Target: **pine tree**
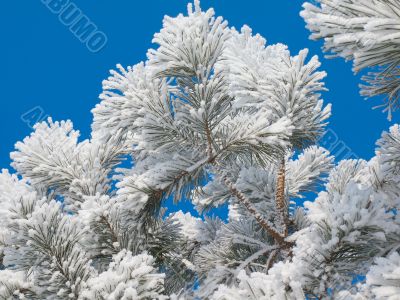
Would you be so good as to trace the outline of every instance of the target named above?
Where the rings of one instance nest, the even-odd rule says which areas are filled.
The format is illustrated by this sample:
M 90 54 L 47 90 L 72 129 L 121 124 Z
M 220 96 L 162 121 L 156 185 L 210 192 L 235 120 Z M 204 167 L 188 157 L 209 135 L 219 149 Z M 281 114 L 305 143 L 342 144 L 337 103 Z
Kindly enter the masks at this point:
M 11 154 L 15 175 L 4 169 L 0 175 L 0 263 L 0 299 L 306 299 L 350 298 L 359 299 L 395 297 L 399 288 L 398 277 L 400 235 L 397 211 L 399 205 L 400 131 L 397 125 L 379 139 L 376 157 L 369 161 L 345 160 L 334 166 L 334 157 L 316 144 L 326 128 L 331 105 L 324 105 L 321 95 L 325 73 L 317 70 L 320 65 L 316 56 L 307 61 L 307 49 L 292 57 L 283 44 L 266 46 L 266 40 L 245 25 L 239 32 L 211 10 L 202 11 L 198 0 L 188 6 L 188 14 L 165 18 L 162 30 L 153 37 L 158 48 L 149 50 L 147 61 L 128 68 L 119 66 L 103 84 L 102 100 L 93 110 L 92 138 L 82 141 L 70 122 L 43 122 L 36 125 L 32 134 L 16 145 L 16 151 Z M 198 219 L 185 212 L 168 213 L 164 201 L 170 198 L 179 201 L 189 198 L 203 217 Z M 207 215 L 211 208 L 229 204 L 228 221 Z M 303 201 L 325 186 L 314 201 Z
M 369 73 L 363 77 L 366 83 L 360 86 L 362 95 L 369 97 L 380 95 L 384 97 L 384 103 L 377 107 L 383 107 L 391 120 L 392 112 L 399 108 L 399 102 L 400 74 L 399 70 L 400 52 L 400 37 L 399 33 L 400 23 L 400 2 L 395 0 L 317 0 L 315 4 L 305 3 L 301 16 L 305 19 L 308 29 L 312 32 L 311 39 L 324 39 L 324 51 L 329 52 L 329 57 L 342 57 L 348 60 L 353 60 L 353 69 L 355 73 L 365 69 L 371 69 Z

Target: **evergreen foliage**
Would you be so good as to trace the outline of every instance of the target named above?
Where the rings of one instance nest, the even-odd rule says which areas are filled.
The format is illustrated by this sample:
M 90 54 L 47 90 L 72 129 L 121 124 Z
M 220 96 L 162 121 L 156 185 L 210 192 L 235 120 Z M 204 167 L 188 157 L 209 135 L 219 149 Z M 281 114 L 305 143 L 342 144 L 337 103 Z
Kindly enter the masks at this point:
M 92 137 L 82 142 L 70 122 L 43 122 L 36 125 L 31 136 L 16 144 L 16 151 L 11 154 L 15 175 L 4 169 L 0 175 L 0 299 L 342 299 L 396 299 L 399 293 L 400 235 L 399 215 L 400 131 L 396 124 L 378 142 L 376 156 L 369 161 L 345 160 L 336 165 L 327 150 L 318 146 L 318 139 L 323 135 L 330 112 L 330 105 L 324 105 L 321 95 L 325 73 L 320 71 L 317 57 L 307 58 L 307 49 L 292 56 L 284 44 L 266 45 L 266 40 L 245 25 L 239 32 L 211 10 L 202 11 L 198 0 L 188 6 L 188 14 L 165 18 L 161 31 L 153 36 L 157 49 L 148 50 L 148 61 L 126 68 L 119 66 L 103 84 L 102 100 L 93 110 Z M 198 219 L 184 212 L 169 213 L 163 205 L 170 196 L 177 202 L 189 198 L 204 217 Z M 209 209 L 225 204 L 229 204 L 229 219 L 225 220 L 206 216 Z M 305 201 L 321 188 L 315 201 Z M 130 167 L 121 167 L 124 160 L 133 161 Z M 354 281 L 365 274 L 365 280 Z
M 399 33 L 400 25 L 400 2 L 396 0 L 317 0 L 315 4 L 305 3 L 301 15 L 305 19 L 308 29 L 312 32 L 311 38 L 316 40 L 321 39 L 325 40 L 323 50 L 329 53 L 328 57 L 342 57 L 348 60 L 353 60 L 353 69 L 356 73 L 364 69 L 371 70 L 363 78 L 366 83 L 361 85 L 361 94 L 368 97 L 383 95 L 384 103 L 377 107 L 383 107 L 391 120 L 392 112 L 399 108 L 399 99 L 400 75 L 399 71 L 400 53 L 400 37 Z

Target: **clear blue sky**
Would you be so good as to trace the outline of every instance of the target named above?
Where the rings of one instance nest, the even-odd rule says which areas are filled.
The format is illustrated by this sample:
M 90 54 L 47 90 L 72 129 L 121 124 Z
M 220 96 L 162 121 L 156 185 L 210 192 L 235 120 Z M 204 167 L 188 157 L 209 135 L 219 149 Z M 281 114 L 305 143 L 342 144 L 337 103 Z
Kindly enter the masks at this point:
M 1 118 L 0 168 L 8 167 L 10 162 L 9 153 L 13 150 L 15 142 L 22 139 L 32 131 L 21 119 L 21 115 L 33 108 L 39 106 L 55 120 L 71 119 L 84 138 L 89 137 L 92 118 L 90 111 L 98 101 L 98 95 L 101 90 L 101 81 L 107 77 L 109 70 L 119 63 L 125 66 L 135 64 L 144 59 L 148 48 L 152 47 L 151 41 L 153 34 L 161 28 L 162 19 L 165 14 L 173 16 L 186 11 L 187 0 L 159 0 L 143 1 L 121 0 L 79 0 L 71 1 L 109 38 L 106 46 L 97 53 L 90 52 L 59 19 L 57 14 L 52 13 L 40 0 L 28 1 L 4 1 L 0 10 L 1 45 L 0 49 Z M 358 90 L 359 79 L 352 74 L 350 62 L 346 63 L 342 59 L 326 60 L 320 50 L 322 43 L 310 41 L 304 22 L 299 15 L 302 1 L 292 0 L 267 1 L 261 0 L 231 1 L 213 0 L 202 0 L 202 8 L 214 7 L 217 14 L 227 19 L 230 25 L 239 28 L 245 23 L 267 39 L 269 44 L 280 42 L 287 44 L 293 54 L 304 48 L 309 48 L 311 55 L 317 54 L 322 61 L 322 69 L 328 72 L 326 84 L 330 91 L 324 94 L 324 100 L 333 104 L 333 115 L 330 120 L 330 127 L 337 135 L 357 156 L 367 159 L 374 155 L 375 142 L 383 130 L 387 130 L 390 124 L 397 122 L 400 114 L 395 114 L 392 122 L 387 122 L 385 114 L 371 108 L 379 103 L 377 99 L 366 101 L 360 97 Z

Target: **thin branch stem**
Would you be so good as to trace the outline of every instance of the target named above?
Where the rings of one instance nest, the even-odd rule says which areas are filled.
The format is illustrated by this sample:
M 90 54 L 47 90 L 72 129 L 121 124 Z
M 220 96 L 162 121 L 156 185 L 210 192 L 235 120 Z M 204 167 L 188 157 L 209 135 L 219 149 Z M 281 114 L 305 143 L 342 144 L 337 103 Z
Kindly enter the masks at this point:
M 225 176 L 222 179 L 223 183 L 227 186 L 231 194 L 237 198 L 254 217 L 260 225 L 268 234 L 272 236 L 277 243 L 284 248 L 288 248 L 292 244 L 285 241 L 285 237 L 280 234 L 269 221 L 265 220 L 261 214 L 257 210 L 253 205 L 250 200 L 246 198 L 244 194 L 238 190 L 232 182 Z
M 288 235 L 288 228 L 289 222 L 288 213 L 288 209 L 286 201 L 285 190 L 285 158 L 282 158 L 282 160 L 277 176 L 276 193 L 275 198 L 276 204 L 276 208 L 283 227 L 284 235 L 286 238 Z
M 267 270 L 269 270 L 272 266 L 278 253 L 278 251 L 277 250 L 273 250 L 270 254 L 267 261 L 266 266 L 267 266 Z
M 212 144 L 212 140 L 211 131 L 209 125 L 208 120 L 206 120 L 205 125 L 205 129 L 207 140 L 207 152 L 209 160 L 212 160 L 213 156 Z
M 245 260 L 236 268 L 235 273 L 238 274 L 241 270 L 247 266 L 252 262 L 262 256 L 269 252 L 276 252 L 278 248 L 276 246 L 274 247 L 269 246 L 259 250 L 250 256 Z

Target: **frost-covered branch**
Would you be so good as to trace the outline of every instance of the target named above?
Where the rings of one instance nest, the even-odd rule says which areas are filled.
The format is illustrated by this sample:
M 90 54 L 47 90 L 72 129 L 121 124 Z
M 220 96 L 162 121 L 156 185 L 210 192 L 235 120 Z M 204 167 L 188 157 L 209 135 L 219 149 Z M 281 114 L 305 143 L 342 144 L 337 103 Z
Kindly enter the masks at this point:
M 400 25 L 400 3 L 396 0 L 358 0 L 354 1 L 346 0 L 317 0 L 317 5 L 305 2 L 301 16 L 305 19 L 308 29 L 312 32 L 311 39 L 324 39 L 324 51 L 331 53 L 333 57 L 340 56 L 348 60 L 353 60 L 353 70 L 357 72 L 368 67 L 374 71 L 363 78 L 370 85 L 362 85 L 361 94 L 369 97 L 378 95 L 382 95 L 385 97 L 383 106 L 388 113 L 388 117 L 390 120 L 392 112 L 398 109 L 399 91 Z
M 335 167 L 328 151 L 315 145 L 324 132 L 330 112 L 330 105 L 324 105 L 321 95 L 324 89 L 325 72 L 318 70 L 320 64 L 316 56 L 307 60 L 308 50 L 303 50 L 293 57 L 284 44 L 266 45 L 266 40 L 245 25 L 239 32 L 211 10 L 203 11 L 198 0 L 188 6 L 188 14 L 164 18 L 163 27 L 154 37 L 155 48 L 148 51 L 147 60 L 132 67 L 117 67 L 104 82 L 99 104 L 93 110 L 92 139 L 81 141 L 71 122 L 43 122 L 36 125 L 32 134 L 17 144 L 12 156 L 15 173 L 3 170 L 0 178 L 0 298 L 58 299 L 295 299 L 337 297 L 386 297 L 397 293 L 396 272 L 400 242 L 399 231 L 400 136 L 397 124 L 378 141 L 376 156 L 369 161 L 344 160 Z M 202 216 L 196 217 L 182 211 L 169 213 L 164 201 L 172 198 L 175 202 L 191 200 Z M 391 19 L 397 6 L 390 1 L 377 0 L 377 12 Z M 209 208 L 228 204 L 229 214 L 227 220 L 207 217 Z M 307 5 L 305 14 L 316 22 L 330 9 Z M 350 18 L 341 4 L 356 9 L 358 1 L 337 0 L 340 20 Z M 349 44 L 342 45 L 331 49 L 347 57 Z M 356 27 L 369 18 L 354 20 L 355 29 L 363 39 L 363 29 Z M 372 14 L 371 7 L 367 6 L 359 12 Z M 354 286 L 354 281 L 365 275 L 367 279 Z M 314 202 L 298 200 L 312 200 L 311 193 L 318 193 Z M 374 30 L 383 24 L 369 23 Z M 362 60 L 359 67 L 370 66 Z M 338 23 L 328 30 L 338 30 Z M 390 44 L 396 39 L 393 31 Z M 332 2 L 321 0 L 325 6 Z

